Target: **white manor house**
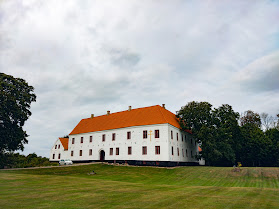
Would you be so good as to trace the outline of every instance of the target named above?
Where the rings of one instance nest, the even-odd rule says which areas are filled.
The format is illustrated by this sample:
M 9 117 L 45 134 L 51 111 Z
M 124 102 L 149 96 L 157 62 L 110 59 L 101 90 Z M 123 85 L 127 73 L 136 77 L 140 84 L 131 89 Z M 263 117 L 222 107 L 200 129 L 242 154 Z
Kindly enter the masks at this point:
M 85 162 L 104 161 L 114 163 L 126 163 L 134 165 L 153 165 L 164 166 L 187 165 L 195 165 L 200 162 L 195 158 L 200 149 L 189 130 L 182 130 L 179 124 L 177 117 L 172 113 L 166 109 L 164 104 L 161 106 L 157 105 L 154 106 L 132 109 L 130 105 L 128 110 L 120 112 L 112 113 L 108 110 L 106 115 L 96 116 L 92 114 L 90 118 L 82 119 L 69 135 L 69 138 L 59 138 L 52 147 L 50 155 L 50 161 L 58 161 L 61 159 L 69 159 L 75 162 Z

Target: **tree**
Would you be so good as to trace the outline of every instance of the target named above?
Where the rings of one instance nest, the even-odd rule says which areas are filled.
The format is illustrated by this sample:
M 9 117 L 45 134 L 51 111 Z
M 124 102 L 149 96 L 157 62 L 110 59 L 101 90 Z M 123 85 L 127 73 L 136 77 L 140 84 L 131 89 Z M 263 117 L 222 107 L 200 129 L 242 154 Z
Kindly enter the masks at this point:
M 6 151 L 24 150 L 24 144 L 28 143 L 27 134 L 23 129 L 26 120 L 31 116 L 30 108 L 31 102 L 36 102 L 36 95 L 33 93 L 34 89 L 33 87 L 28 85 L 26 81 L 20 78 L 15 78 L 12 76 L 0 73 L 0 132 L 0 154 Z
M 240 119 L 240 125 L 243 126 L 246 124 L 252 124 L 260 128 L 261 126 L 261 119 L 259 114 L 252 111 L 253 110 L 247 110 L 249 111 L 245 111 L 244 114 Z
M 270 117 L 267 113 L 263 113 L 259 116 L 261 117 L 261 122 L 265 129 L 265 130 L 269 130 L 271 128 L 275 127 L 276 125 L 275 119 L 271 116 Z

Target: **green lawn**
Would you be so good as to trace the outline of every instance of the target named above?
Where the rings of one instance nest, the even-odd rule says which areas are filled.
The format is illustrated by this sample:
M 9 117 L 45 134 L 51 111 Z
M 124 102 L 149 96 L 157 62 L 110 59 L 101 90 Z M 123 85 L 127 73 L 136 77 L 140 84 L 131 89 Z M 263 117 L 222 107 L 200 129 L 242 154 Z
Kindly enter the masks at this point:
M 279 168 L 242 168 L 241 172 L 232 172 L 232 168 L 214 167 L 181 167 L 172 169 L 164 168 L 115 166 L 103 164 L 93 164 L 80 166 L 48 168 L 10 171 L 0 170 L 0 208 L 163 208 L 279 208 Z M 88 175 L 93 169 L 97 174 L 95 175 Z

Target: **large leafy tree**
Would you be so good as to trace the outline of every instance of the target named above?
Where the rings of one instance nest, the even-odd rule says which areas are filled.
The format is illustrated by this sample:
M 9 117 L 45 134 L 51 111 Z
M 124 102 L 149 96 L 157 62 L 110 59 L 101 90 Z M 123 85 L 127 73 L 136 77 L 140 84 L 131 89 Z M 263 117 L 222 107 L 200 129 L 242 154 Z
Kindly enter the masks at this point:
M 27 134 L 23 129 L 26 120 L 31 116 L 30 108 L 31 102 L 36 102 L 36 95 L 32 92 L 34 92 L 34 88 L 28 85 L 26 81 L 20 78 L 15 78 L 12 76 L 0 73 L 0 137 L 0 154 L 7 151 L 24 150 L 24 144 L 28 143 Z

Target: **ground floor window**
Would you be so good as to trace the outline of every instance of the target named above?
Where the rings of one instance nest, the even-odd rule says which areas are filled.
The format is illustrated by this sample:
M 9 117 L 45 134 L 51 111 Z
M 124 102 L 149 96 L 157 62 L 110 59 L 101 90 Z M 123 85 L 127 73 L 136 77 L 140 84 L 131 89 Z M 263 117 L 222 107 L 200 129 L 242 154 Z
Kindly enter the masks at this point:
M 186 157 L 188 157 L 188 153 L 186 148 Z
M 143 146 L 142 149 L 142 155 L 146 155 L 147 153 L 147 146 Z
M 177 148 L 177 153 L 179 157 L 179 148 Z
M 171 149 L 172 155 L 174 155 L 173 145 Z
M 80 156 L 82 156 L 82 150 L 80 150 Z
M 75 155 L 74 154 L 74 151 L 71 151 L 71 156 Z
M 128 155 L 131 155 L 132 153 L 132 147 L 128 147 Z
M 113 155 L 113 148 L 110 148 L 110 155 Z
M 119 147 L 117 147 L 116 150 L 116 155 L 119 155 Z
M 89 154 L 91 157 L 92 153 L 92 149 L 89 149 Z
M 59 160 L 61 156 L 61 155 L 59 153 L 58 158 Z
M 155 153 L 156 155 L 160 155 L 160 146 L 155 146 Z
M 53 154 L 53 159 L 55 159 L 55 154 Z
M 182 148 L 182 153 L 184 158 L 184 152 Z

